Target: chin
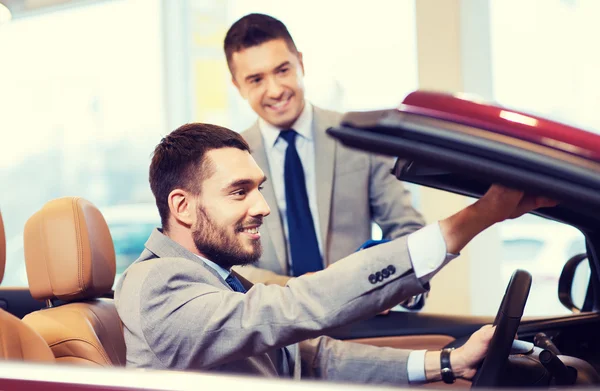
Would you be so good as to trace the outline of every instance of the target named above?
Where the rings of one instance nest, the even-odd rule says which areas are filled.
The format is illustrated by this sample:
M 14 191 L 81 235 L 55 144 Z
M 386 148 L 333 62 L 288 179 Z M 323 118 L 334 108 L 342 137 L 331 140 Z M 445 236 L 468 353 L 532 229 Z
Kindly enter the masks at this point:
M 274 125 L 283 129 L 286 129 L 291 128 L 295 121 L 295 118 L 286 113 L 285 119 L 280 117 L 272 121 Z M 288 117 L 290 117 L 291 118 L 286 118 Z

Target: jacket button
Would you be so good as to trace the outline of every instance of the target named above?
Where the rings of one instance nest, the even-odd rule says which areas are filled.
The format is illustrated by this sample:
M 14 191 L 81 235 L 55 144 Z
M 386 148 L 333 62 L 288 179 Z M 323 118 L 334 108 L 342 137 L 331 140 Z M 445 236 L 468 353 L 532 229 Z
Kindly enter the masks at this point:
M 395 273 L 396 269 L 393 265 L 389 265 L 387 268 L 388 272 L 389 270 L 390 275 L 393 275 Z
M 370 283 L 375 284 L 377 281 L 377 276 L 376 278 L 375 274 L 370 274 L 368 278 L 369 282 L 372 282 Z
M 381 273 L 383 277 L 384 278 L 388 278 L 390 276 L 390 272 L 389 272 L 386 267 L 385 269 L 382 269 Z
M 377 281 L 381 282 L 382 280 L 383 282 L 383 277 L 382 273 L 378 271 L 375 275 L 376 275 Z

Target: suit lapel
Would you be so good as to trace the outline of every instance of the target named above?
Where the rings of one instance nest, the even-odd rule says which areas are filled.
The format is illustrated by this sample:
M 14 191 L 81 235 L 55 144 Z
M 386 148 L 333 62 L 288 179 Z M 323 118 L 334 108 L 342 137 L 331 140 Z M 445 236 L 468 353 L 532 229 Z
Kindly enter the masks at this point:
M 335 140 L 326 134 L 326 130 L 332 121 L 327 119 L 327 113 L 314 106 L 313 126 L 315 141 L 315 156 L 316 178 L 317 203 L 319 215 L 319 224 L 324 262 L 324 266 L 327 267 L 331 261 L 327 257 L 327 250 L 328 244 L 327 239 L 329 227 L 332 192 L 334 177 L 335 158 L 336 146 Z
M 282 265 L 282 270 L 287 270 L 287 248 L 285 242 L 285 237 L 283 229 L 282 222 L 272 182 L 275 179 L 271 177 L 269 165 L 258 123 L 255 123 L 253 126 L 242 134 L 250 146 L 252 155 L 256 162 L 265 172 L 269 179 L 264 185 L 262 193 L 271 210 L 271 214 L 263 220 L 268 233 L 274 247 L 278 262 Z
M 233 290 L 220 276 L 217 271 L 207 265 L 195 254 L 189 251 L 163 234 L 158 229 L 154 229 L 149 238 L 145 244 L 145 248 L 160 258 L 184 258 L 197 263 L 203 267 L 217 279 L 213 283 L 219 283 L 230 290 Z

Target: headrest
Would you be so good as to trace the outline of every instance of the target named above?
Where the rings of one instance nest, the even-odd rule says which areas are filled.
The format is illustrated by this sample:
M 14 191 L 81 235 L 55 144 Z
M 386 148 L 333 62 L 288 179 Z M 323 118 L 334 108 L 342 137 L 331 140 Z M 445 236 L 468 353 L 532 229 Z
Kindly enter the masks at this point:
M 5 269 L 6 257 L 6 240 L 3 222 L 1 212 L 0 213 L 0 283 L 2 282 L 4 274 Z
M 53 200 L 47 203 L 26 222 L 24 236 L 24 246 L 26 267 L 30 291 L 33 297 L 38 300 L 57 299 L 68 301 L 95 298 L 111 291 L 115 276 L 116 270 L 114 245 L 106 222 L 100 211 L 90 201 L 77 197 L 66 197 Z

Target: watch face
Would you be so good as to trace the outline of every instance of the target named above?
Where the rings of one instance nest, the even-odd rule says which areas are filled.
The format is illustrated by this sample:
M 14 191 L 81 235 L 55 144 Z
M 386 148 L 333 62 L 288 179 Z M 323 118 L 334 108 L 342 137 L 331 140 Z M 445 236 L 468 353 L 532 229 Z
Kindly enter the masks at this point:
M 455 382 L 455 377 L 452 371 L 452 369 L 446 367 L 441 369 L 441 376 L 444 383 L 451 384 Z

